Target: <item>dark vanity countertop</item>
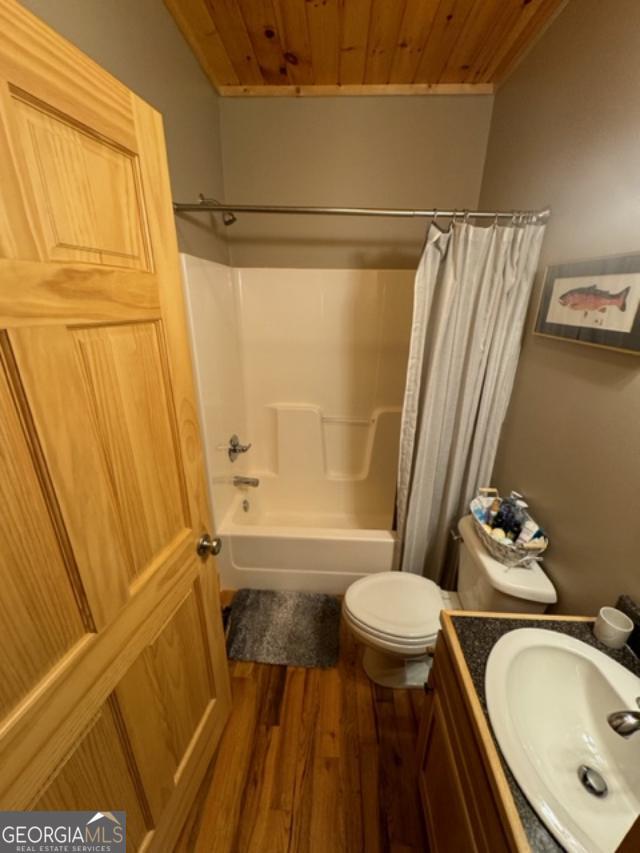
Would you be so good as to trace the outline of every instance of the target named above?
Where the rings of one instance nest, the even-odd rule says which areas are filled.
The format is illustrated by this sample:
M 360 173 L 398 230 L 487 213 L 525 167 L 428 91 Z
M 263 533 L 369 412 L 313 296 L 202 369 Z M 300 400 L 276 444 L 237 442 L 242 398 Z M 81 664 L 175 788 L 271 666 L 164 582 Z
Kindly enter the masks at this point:
M 572 636 L 607 654 L 640 677 L 640 660 L 627 648 L 617 651 L 610 650 L 598 641 L 592 633 L 592 622 L 562 620 L 541 620 L 517 618 L 498 618 L 474 616 L 452 616 L 451 619 L 484 713 L 491 729 L 487 708 L 485 690 L 485 673 L 487 660 L 493 647 L 500 637 L 512 630 L 529 627 L 555 631 Z M 555 840 L 538 817 L 516 782 L 496 742 L 496 746 L 524 828 L 532 850 L 536 853 L 557 853 L 564 849 Z

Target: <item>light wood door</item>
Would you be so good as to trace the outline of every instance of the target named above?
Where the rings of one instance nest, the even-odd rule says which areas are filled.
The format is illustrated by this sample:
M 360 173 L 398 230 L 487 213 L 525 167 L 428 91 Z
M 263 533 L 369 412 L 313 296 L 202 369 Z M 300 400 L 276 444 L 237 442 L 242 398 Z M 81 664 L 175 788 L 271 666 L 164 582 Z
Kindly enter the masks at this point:
M 0 808 L 7 809 L 49 808 L 127 810 L 128 849 L 169 851 L 231 709 L 215 562 L 196 556 L 196 539 L 211 528 L 189 358 L 161 118 L 152 108 L 12 0 L 0 0 L 0 603 Z

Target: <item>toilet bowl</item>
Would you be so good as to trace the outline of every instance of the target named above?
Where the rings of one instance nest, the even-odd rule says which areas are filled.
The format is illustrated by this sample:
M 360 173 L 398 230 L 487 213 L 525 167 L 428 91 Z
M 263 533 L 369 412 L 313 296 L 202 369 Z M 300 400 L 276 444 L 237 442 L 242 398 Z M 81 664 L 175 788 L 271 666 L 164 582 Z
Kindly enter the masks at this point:
M 381 572 L 358 580 L 348 588 L 343 601 L 343 616 L 354 636 L 366 647 L 363 660 L 365 671 L 374 682 L 390 687 L 402 687 L 412 683 L 423 684 L 428 670 L 428 652 L 433 648 L 439 628 L 439 614 L 445 605 L 441 589 L 431 580 L 407 572 Z
M 431 653 L 440 627 L 439 618 L 442 609 L 459 609 L 500 612 L 541 613 L 557 598 L 555 588 L 537 562 L 525 568 L 511 568 L 496 560 L 487 553 L 474 530 L 471 516 L 460 519 L 458 527 L 461 537 L 457 592 L 444 591 L 432 581 L 416 574 L 395 571 L 375 573 L 359 579 L 349 586 L 343 599 L 343 618 L 356 639 L 366 646 L 362 663 L 368 676 L 375 682 L 385 687 L 400 688 L 422 686 L 426 681 L 431 662 Z

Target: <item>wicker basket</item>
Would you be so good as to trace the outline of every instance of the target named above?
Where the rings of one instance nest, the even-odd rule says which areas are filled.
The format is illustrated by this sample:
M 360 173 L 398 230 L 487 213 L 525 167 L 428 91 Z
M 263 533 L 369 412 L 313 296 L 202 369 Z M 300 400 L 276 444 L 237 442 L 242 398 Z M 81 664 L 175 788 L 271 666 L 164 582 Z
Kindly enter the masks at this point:
M 539 559 L 548 546 L 548 539 L 540 539 L 540 547 L 534 550 L 527 548 L 522 544 L 512 543 L 507 544 L 494 539 L 485 529 L 473 511 L 483 507 L 480 498 L 475 498 L 470 505 L 471 513 L 477 534 L 490 555 L 500 562 L 510 567 L 523 567 L 532 562 Z M 494 496 L 498 497 L 497 491 Z M 526 517 L 531 518 L 528 513 Z

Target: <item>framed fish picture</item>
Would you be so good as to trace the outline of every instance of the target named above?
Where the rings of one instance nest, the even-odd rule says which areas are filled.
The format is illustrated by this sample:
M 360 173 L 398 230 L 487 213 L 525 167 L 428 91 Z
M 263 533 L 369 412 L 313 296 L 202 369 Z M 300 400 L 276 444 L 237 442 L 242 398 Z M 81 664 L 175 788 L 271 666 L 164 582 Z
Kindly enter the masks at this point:
M 560 264 L 547 268 L 535 326 L 535 334 L 571 340 L 580 343 L 621 350 L 640 355 L 640 253 L 601 259 Z

